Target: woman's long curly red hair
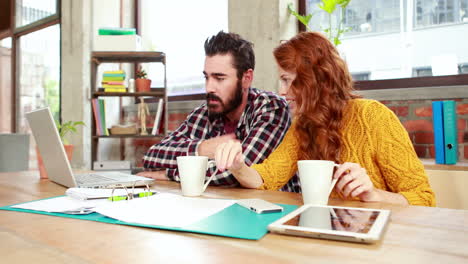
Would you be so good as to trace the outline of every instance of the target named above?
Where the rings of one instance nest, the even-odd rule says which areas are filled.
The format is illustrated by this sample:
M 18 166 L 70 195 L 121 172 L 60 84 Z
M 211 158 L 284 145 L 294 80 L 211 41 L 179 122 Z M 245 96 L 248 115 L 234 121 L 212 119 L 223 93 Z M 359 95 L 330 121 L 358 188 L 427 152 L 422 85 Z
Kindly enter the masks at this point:
M 296 73 L 297 75 L 290 88 L 296 100 L 296 128 L 299 135 L 300 148 L 299 153 L 299 159 L 311 159 L 339 161 L 341 142 L 339 133 L 344 109 L 350 99 L 360 97 L 353 94 L 353 81 L 346 64 L 330 41 L 320 33 L 312 32 L 303 32 L 278 46 L 273 53 L 278 64 L 283 70 Z

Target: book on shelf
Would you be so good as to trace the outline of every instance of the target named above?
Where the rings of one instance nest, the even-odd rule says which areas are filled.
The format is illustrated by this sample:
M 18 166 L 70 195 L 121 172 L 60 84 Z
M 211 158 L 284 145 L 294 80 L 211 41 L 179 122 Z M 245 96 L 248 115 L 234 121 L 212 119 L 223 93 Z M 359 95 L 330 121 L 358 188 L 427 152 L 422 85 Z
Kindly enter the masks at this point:
M 98 99 L 92 99 L 91 104 L 92 102 L 92 106 L 95 122 L 96 130 L 96 134 L 98 135 L 102 135 L 103 133 L 102 134 L 100 111 Z
M 159 98 L 158 107 L 155 115 L 155 119 L 152 130 L 151 134 L 154 135 L 156 135 L 160 133 L 160 123 L 164 123 L 161 121 L 163 120 L 162 115 L 163 117 L 164 102 L 163 98 Z
M 125 89 L 127 87 L 124 85 L 113 85 L 103 84 L 102 87 L 105 88 L 121 89 Z
M 443 101 L 443 114 L 444 132 L 445 154 L 445 164 L 456 164 L 458 159 L 458 149 L 457 128 L 456 105 L 456 101 L 450 100 L 448 101 Z
M 125 76 L 103 76 L 102 82 L 103 80 L 103 82 L 112 81 L 123 81 L 125 80 Z
M 106 114 L 105 108 L 106 110 L 106 104 L 104 99 L 99 99 L 98 98 L 99 102 L 101 117 L 101 126 L 103 133 L 103 135 L 108 136 L 109 136 L 109 134 L 108 130 L 106 126 Z
M 445 164 L 445 155 L 444 136 L 443 113 L 443 101 L 433 101 L 432 104 L 433 125 L 434 135 L 435 160 L 436 164 Z
M 127 92 L 127 89 L 125 88 L 104 88 L 104 92 Z
M 106 126 L 105 111 L 105 101 L 106 100 L 94 98 L 96 99 L 92 99 L 93 113 L 95 121 L 96 129 L 96 133 L 99 137 L 103 135 L 108 136 L 109 134 L 108 130 Z
M 136 33 L 136 29 L 134 28 L 126 28 L 108 27 L 103 27 L 98 29 L 98 34 L 101 35 L 135 35 Z
M 434 138 L 435 158 L 436 164 L 456 164 L 458 160 L 458 148 L 457 127 L 456 106 L 456 102 L 452 100 L 447 101 L 436 101 L 432 102 L 433 122 Z
M 124 81 L 102 81 L 101 84 L 104 85 L 124 85 Z
M 116 70 L 112 71 L 104 71 L 104 74 L 125 74 L 125 71 L 123 70 Z

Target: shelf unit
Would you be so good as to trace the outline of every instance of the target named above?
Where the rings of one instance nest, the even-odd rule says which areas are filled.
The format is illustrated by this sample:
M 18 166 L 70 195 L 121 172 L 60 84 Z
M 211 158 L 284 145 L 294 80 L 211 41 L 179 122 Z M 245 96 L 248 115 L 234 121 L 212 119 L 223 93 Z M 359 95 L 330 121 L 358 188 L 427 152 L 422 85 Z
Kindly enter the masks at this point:
M 121 159 L 124 159 L 125 148 L 124 140 L 128 138 L 160 140 L 167 134 L 168 120 L 167 90 L 166 69 L 166 55 L 162 52 L 93 52 L 91 55 L 91 99 L 102 97 L 119 97 L 120 118 L 122 118 L 123 111 L 122 102 L 122 97 L 134 97 L 134 101 L 141 97 L 163 98 L 164 106 L 163 117 L 162 122 L 164 122 L 163 127 L 163 134 L 155 135 L 113 135 L 105 136 L 96 134 L 96 126 L 92 107 L 91 103 L 91 121 L 92 119 L 91 130 L 92 135 L 91 140 L 91 162 L 92 164 L 97 160 L 99 148 L 99 140 L 108 138 L 121 139 L 120 146 Z M 152 87 L 150 92 L 103 92 L 98 90 L 97 76 L 98 68 L 101 63 L 132 63 L 134 67 L 132 69 L 136 71 L 139 63 L 163 63 L 164 74 L 163 87 Z

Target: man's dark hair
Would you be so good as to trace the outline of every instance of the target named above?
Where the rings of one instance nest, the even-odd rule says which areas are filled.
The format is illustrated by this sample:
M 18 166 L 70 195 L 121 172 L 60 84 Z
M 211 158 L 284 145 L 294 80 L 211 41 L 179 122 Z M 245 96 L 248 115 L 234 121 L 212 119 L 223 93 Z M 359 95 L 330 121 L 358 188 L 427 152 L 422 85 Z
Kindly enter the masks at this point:
M 206 40 L 204 45 L 205 51 L 205 56 L 213 56 L 219 54 L 223 55 L 226 54 L 231 54 L 233 57 L 233 64 L 237 71 L 237 75 L 238 79 L 242 78 L 244 72 L 250 69 L 254 70 L 255 64 L 255 57 L 253 49 L 253 44 L 246 40 L 241 38 L 238 34 L 232 33 L 227 33 L 220 31 L 219 33 L 207 39 Z

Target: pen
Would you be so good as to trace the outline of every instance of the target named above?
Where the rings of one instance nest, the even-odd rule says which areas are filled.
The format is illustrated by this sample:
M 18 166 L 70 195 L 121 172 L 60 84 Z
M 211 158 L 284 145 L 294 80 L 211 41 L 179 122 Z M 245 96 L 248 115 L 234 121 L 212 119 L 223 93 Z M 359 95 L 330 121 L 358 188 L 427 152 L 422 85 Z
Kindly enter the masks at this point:
M 135 198 L 148 197 L 153 195 L 157 193 L 158 192 L 152 191 L 154 192 L 141 192 L 136 194 L 132 194 L 121 196 L 112 196 L 107 199 L 110 201 L 116 201 L 127 200 Z

